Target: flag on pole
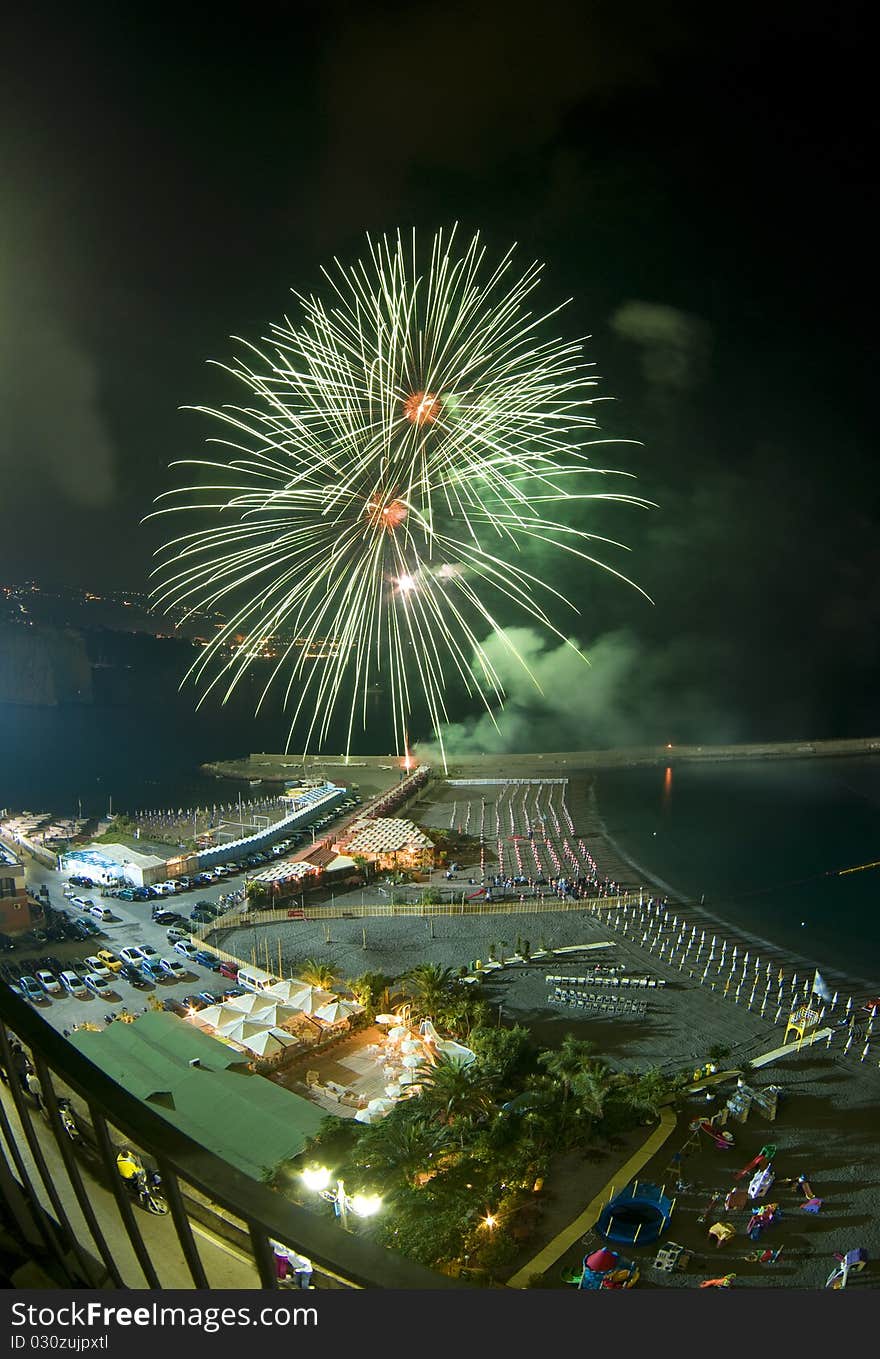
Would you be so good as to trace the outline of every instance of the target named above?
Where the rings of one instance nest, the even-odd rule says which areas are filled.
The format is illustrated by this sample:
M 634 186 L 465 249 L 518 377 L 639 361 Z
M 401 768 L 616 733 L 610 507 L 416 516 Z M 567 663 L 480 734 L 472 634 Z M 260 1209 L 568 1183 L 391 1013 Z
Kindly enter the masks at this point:
M 831 993 L 830 989 L 822 977 L 818 970 L 816 969 L 812 986 L 812 993 L 819 996 L 822 1000 L 827 1002 L 831 1000 Z

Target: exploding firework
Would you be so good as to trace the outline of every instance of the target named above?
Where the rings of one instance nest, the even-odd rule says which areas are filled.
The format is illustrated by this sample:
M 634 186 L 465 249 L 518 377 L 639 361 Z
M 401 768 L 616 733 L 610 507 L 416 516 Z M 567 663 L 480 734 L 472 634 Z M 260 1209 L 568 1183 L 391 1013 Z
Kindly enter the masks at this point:
M 181 620 L 197 611 L 223 609 L 226 619 L 189 672 L 206 697 L 216 690 L 226 699 L 273 638 L 278 650 L 259 703 L 280 682 L 293 730 L 324 743 L 335 712 L 345 714 L 349 750 L 358 718 L 366 726 L 367 694 L 382 675 L 390 688 L 399 751 L 408 751 L 412 715 L 426 716 L 442 748 L 446 690 L 455 676 L 491 710 L 504 697 L 500 680 L 477 634 L 500 633 L 513 653 L 495 610 L 515 610 L 567 641 L 546 611 L 552 601 L 574 605 L 524 566 L 525 548 L 536 542 L 627 578 L 593 555 L 592 542 L 621 546 L 553 516 L 553 509 L 595 499 L 647 503 L 634 495 L 585 489 L 584 478 L 609 472 L 588 466 L 587 449 L 600 442 L 590 410 L 595 381 L 580 342 L 546 334 L 555 311 L 534 314 L 526 304 L 541 278 L 539 264 L 512 273 L 512 251 L 490 269 L 478 235 L 456 254 L 455 231 L 436 234 L 423 268 L 412 236 L 368 240 L 368 255 L 352 267 L 324 271 L 329 299 L 295 294 L 301 310 L 296 324 L 285 318 L 259 346 L 242 342 L 243 356 L 223 366 L 247 391 L 246 404 L 198 409 L 220 423 L 222 456 L 185 462 L 203 469 L 200 483 L 165 493 L 155 514 L 199 513 L 199 524 L 161 547 L 154 600 Z M 330 638 L 334 642 L 320 667 L 307 662 Z

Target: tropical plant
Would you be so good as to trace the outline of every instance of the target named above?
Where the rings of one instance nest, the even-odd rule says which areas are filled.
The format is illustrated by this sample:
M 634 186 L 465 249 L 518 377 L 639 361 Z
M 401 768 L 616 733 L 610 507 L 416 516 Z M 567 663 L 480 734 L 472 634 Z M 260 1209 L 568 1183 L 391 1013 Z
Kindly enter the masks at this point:
M 614 1076 L 610 1069 L 600 1061 L 586 1062 L 581 1070 L 573 1078 L 571 1084 L 574 1097 L 579 1111 L 586 1121 L 585 1136 L 588 1140 L 595 1125 L 601 1120 L 604 1113 L 606 1101 L 614 1086 Z
M 306 958 L 299 968 L 299 978 L 306 984 L 327 990 L 331 990 L 335 984 L 338 973 L 332 963 L 323 963 L 314 958 Z
M 420 1015 L 434 1014 L 457 988 L 453 970 L 433 963 L 424 963 L 416 966 L 406 973 L 402 979 L 412 999 L 414 1010 Z
M 248 901 L 265 901 L 268 896 L 268 884 L 265 882 L 253 880 L 248 882 L 245 891 Z
M 507 1087 L 511 1081 L 523 1068 L 528 1060 L 531 1051 L 530 1032 L 523 1026 L 508 1028 L 482 1025 L 473 1029 L 469 1036 L 469 1046 L 476 1052 L 478 1066 L 486 1081 L 496 1090 Z
M 423 1108 L 440 1122 L 458 1129 L 460 1145 L 464 1145 L 466 1130 L 477 1121 L 486 1117 L 492 1107 L 491 1099 L 474 1066 L 466 1067 L 442 1053 L 434 1064 L 426 1064 L 416 1070 L 415 1076 L 422 1089 L 421 1101 Z
M 352 1155 L 352 1163 L 360 1169 L 369 1170 L 371 1181 L 375 1178 L 383 1188 L 398 1175 L 409 1184 L 415 1184 L 419 1176 L 433 1168 L 431 1163 L 449 1145 L 450 1133 L 448 1126 L 426 1121 L 424 1117 L 407 1117 L 408 1110 L 401 1106 L 378 1123 L 364 1128 Z
M 565 1102 L 571 1096 L 574 1080 L 589 1066 L 594 1048 L 593 1044 L 587 1040 L 576 1039 L 572 1034 L 566 1034 L 559 1048 L 545 1051 L 538 1055 L 538 1063 L 552 1076 L 562 1084 Z
M 395 978 L 382 973 L 369 971 L 347 981 L 346 985 L 357 1001 L 365 1007 L 367 1016 L 371 1021 L 376 1013 L 390 1009 L 391 1003 L 390 989 Z

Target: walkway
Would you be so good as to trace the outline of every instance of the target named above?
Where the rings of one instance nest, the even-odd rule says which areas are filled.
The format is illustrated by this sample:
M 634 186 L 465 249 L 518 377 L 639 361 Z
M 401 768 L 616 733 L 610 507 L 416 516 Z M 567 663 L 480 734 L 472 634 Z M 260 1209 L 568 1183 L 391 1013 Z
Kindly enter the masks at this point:
M 651 1133 L 643 1145 L 617 1172 L 592 1200 L 581 1214 L 553 1239 L 508 1281 L 508 1288 L 527 1288 L 532 1275 L 545 1273 L 583 1235 L 594 1227 L 604 1206 L 617 1188 L 621 1188 L 634 1179 L 668 1139 L 677 1125 L 677 1115 L 667 1106 L 661 1110 L 659 1125 Z

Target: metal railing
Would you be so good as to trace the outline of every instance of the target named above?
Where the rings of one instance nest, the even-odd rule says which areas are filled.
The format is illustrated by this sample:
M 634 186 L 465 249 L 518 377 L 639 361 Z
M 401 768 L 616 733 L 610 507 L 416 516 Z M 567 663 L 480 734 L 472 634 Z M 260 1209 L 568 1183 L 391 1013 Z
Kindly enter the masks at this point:
M 334 1221 L 297 1205 L 248 1176 L 185 1133 L 110 1078 L 5 985 L 0 982 L 0 1060 L 9 1080 L 0 1099 L 0 1190 L 17 1237 L 36 1262 L 42 1262 L 61 1286 L 118 1288 L 211 1287 L 196 1236 L 186 1204 L 187 1196 L 209 1201 L 220 1220 L 230 1216 L 245 1225 L 254 1287 L 274 1289 L 278 1286 L 271 1240 L 287 1242 L 343 1287 L 424 1289 L 456 1286 L 451 1280 L 391 1253 L 369 1239 L 346 1232 Z M 119 1133 L 159 1168 L 170 1212 L 166 1219 L 139 1213 L 123 1184 L 115 1163 Z M 61 1085 L 85 1102 L 95 1143 L 93 1163 L 87 1166 L 65 1129 L 58 1106 Z M 45 1118 L 19 1081 L 12 1046 L 14 1037 L 27 1049 L 41 1087 Z M 95 1176 L 112 1194 L 95 1192 Z M 146 1233 L 143 1226 L 159 1221 L 163 1228 Z

